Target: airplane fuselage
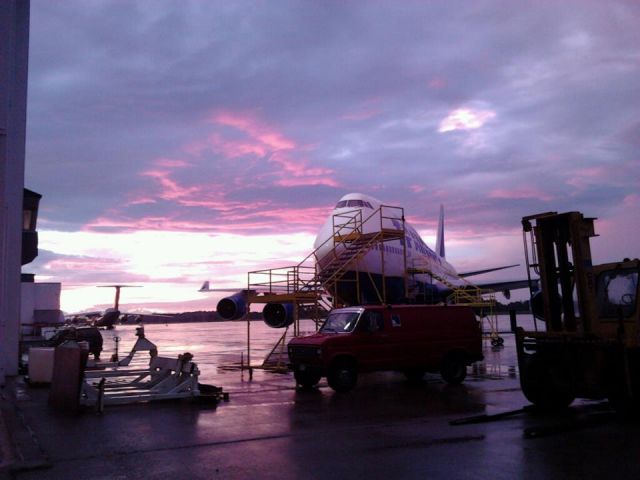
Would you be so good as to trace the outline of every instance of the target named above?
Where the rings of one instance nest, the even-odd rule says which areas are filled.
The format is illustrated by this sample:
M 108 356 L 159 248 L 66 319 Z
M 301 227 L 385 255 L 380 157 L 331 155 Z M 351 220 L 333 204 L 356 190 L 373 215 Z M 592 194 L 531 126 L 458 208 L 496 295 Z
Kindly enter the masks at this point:
M 451 264 L 427 245 L 413 227 L 403 220 L 401 210 L 394 207 L 386 207 L 378 200 L 365 194 L 351 193 L 341 198 L 317 235 L 314 246 L 317 250 L 318 266 L 321 271 L 335 254 L 334 247 L 339 251 L 343 246 L 332 241 L 334 235 L 347 235 L 357 224 L 364 234 L 374 233 L 384 229 L 400 231 L 404 230 L 404 238 L 374 243 L 371 249 L 357 260 L 347 265 L 345 278 L 349 281 L 359 278 L 363 291 L 362 298 L 353 298 L 353 288 L 349 288 L 345 281 L 341 290 L 350 290 L 345 301 L 349 303 L 375 303 L 373 288 L 370 278 L 374 278 L 380 285 L 383 277 L 393 298 L 385 300 L 390 301 L 412 300 L 429 290 L 431 297 L 437 292 L 451 291 L 450 287 L 438 280 L 442 279 L 450 285 L 458 286 L 465 284 Z M 407 277 L 407 269 L 421 270 Z M 406 276 L 408 291 L 404 293 L 404 280 Z M 347 224 L 343 231 L 339 227 L 343 224 Z

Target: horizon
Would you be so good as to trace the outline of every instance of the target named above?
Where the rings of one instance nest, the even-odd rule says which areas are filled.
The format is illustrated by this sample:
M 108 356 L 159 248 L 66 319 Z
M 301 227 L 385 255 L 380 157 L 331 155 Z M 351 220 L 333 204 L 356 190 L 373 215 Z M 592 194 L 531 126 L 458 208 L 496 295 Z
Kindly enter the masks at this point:
M 592 248 L 595 264 L 640 256 L 640 192 L 640 123 L 636 112 L 640 99 L 640 5 L 622 0 L 512 3 L 489 0 L 453 5 L 445 1 L 393 3 L 197 1 L 184 4 L 166 1 L 98 2 L 31 0 L 31 15 L 25 186 L 43 195 L 38 220 L 40 255 L 22 271 L 36 273 L 36 281 L 62 282 L 61 309 L 72 312 L 113 305 L 111 292 L 94 286 L 114 283 L 144 286 L 122 292 L 121 310 L 140 308 L 169 312 L 185 309 L 213 310 L 221 295 L 196 292 L 204 280 L 210 280 L 212 288 L 246 287 L 247 271 L 294 265 L 312 251 L 314 237 L 340 197 L 357 191 L 404 208 L 407 220 L 433 249 L 440 203 L 445 206 L 447 259 L 460 272 L 516 263 L 521 267 L 478 277 L 483 280 L 525 279 L 520 218 L 540 212 L 576 210 L 597 219 Z

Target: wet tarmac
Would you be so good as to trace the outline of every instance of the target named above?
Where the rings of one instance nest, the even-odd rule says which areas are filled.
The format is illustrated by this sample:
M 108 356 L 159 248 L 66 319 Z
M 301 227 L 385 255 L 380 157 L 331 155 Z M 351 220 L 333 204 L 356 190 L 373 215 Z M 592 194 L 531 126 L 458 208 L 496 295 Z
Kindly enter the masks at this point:
M 504 335 L 505 347 L 493 349 L 487 340 L 484 361 L 469 368 L 467 380 L 460 386 L 445 385 L 437 375 L 429 375 L 421 384 L 409 384 L 400 373 L 379 373 L 360 376 L 357 388 L 347 394 L 336 394 L 324 382 L 310 392 L 296 389 L 291 375 L 255 370 L 251 381 L 247 373 L 217 367 L 238 362 L 246 346 L 246 325 L 226 323 L 218 324 L 149 325 L 146 335 L 159 346 L 161 356 L 173 356 L 190 350 L 202 372 L 200 382 L 218 385 L 230 393 L 230 400 L 215 407 L 186 401 L 107 407 L 102 415 L 92 412 L 67 416 L 47 408 L 48 389 L 27 387 L 19 377 L 2 390 L 4 415 L 14 448 L 13 459 L 4 458 L 3 475 L 19 479 L 179 479 L 246 478 L 264 479 L 421 478 L 473 479 L 640 478 L 640 426 L 617 420 L 605 402 L 576 401 L 567 412 L 546 416 L 529 409 L 513 415 L 478 423 L 457 420 L 486 420 L 485 416 L 518 410 L 529 404 L 519 390 L 513 335 Z M 267 352 L 279 334 L 253 322 L 252 343 L 256 363 Z M 132 326 L 105 333 L 105 339 L 120 335 L 120 352 L 127 351 L 134 339 Z

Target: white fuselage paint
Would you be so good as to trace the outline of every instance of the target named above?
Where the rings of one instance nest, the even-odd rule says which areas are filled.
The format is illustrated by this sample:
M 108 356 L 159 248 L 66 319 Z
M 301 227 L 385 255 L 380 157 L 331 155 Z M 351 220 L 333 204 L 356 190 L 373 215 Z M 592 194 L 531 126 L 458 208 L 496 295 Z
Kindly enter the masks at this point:
M 364 194 L 352 193 L 342 197 L 326 221 L 316 237 L 314 248 L 318 249 L 317 256 L 320 268 L 326 263 L 322 260 L 333 250 L 334 223 L 340 223 L 341 218 L 351 217 L 361 210 L 363 225 L 363 233 L 379 232 L 382 222 L 382 228 L 402 230 L 401 210 L 391 207 L 383 207 L 383 217 L 396 217 L 392 219 L 384 218 L 381 223 L 381 213 L 376 213 L 367 222 L 366 220 L 383 205 L 379 200 Z M 405 221 L 406 257 L 406 267 L 424 269 L 456 286 L 465 284 L 451 264 L 427 246 L 415 229 Z M 404 277 L 405 273 L 404 255 L 405 251 L 401 240 L 392 240 L 378 244 L 356 263 L 348 267 L 348 271 L 368 272 L 372 274 L 383 274 L 388 277 Z M 416 274 L 409 277 L 409 294 L 417 282 L 434 285 L 440 289 L 449 289 L 428 274 Z M 380 248 L 384 248 L 384 255 L 381 255 Z

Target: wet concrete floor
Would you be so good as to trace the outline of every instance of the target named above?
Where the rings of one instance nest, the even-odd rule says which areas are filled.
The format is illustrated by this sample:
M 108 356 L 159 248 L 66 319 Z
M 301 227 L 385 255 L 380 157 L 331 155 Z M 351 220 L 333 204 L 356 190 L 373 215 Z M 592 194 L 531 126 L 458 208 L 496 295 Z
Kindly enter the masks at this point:
M 311 391 L 296 390 L 291 375 L 256 370 L 251 381 L 246 373 L 204 366 L 201 381 L 222 386 L 231 398 L 215 407 L 185 401 L 107 407 L 102 415 L 92 412 L 72 416 L 53 412 L 47 407 L 48 389 L 28 387 L 18 378 L 2 392 L 11 405 L 4 415 L 16 449 L 13 466 L 4 468 L 4 476 L 20 479 L 105 479 L 174 478 L 197 479 L 226 478 L 286 479 L 399 478 L 498 479 L 611 478 L 640 478 L 640 427 L 617 420 L 604 403 L 576 401 L 568 411 L 552 417 L 529 411 L 490 422 L 452 425 L 452 421 L 516 410 L 528 405 L 519 388 L 512 335 L 505 335 L 505 346 L 497 350 L 485 344 L 485 361 L 472 367 L 463 386 L 448 386 L 436 375 L 428 375 L 422 384 L 409 384 L 400 373 L 379 373 L 360 376 L 357 388 L 347 394 L 335 394 L 324 382 Z M 224 349 L 216 359 L 200 352 L 206 363 L 233 360 L 238 352 Z M 177 337 L 176 331 L 155 332 L 148 326 L 147 336 L 161 346 L 156 337 Z M 130 333 L 122 329 L 123 344 Z

